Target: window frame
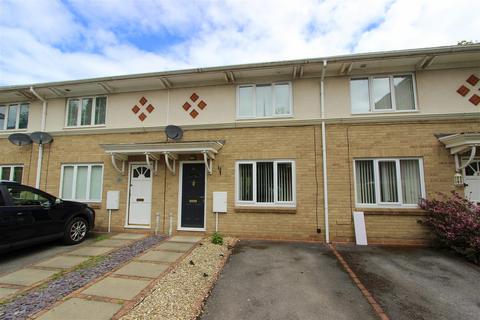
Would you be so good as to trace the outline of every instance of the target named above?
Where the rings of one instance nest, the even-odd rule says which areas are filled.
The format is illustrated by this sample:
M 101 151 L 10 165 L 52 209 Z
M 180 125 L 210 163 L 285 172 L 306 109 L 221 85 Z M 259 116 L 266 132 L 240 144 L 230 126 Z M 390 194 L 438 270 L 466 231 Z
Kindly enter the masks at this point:
M 61 165 L 60 185 L 59 190 L 59 198 L 70 201 L 75 201 L 87 203 L 101 203 L 103 199 L 103 194 L 104 172 L 104 163 L 67 163 Z M 96 200 L 90 199 L 90 191 L 91 193 L 90 187 L 92 166 L 101 166 L 102 170 L 102 176 L 100 188 L 101 192 L 100 193 L 100 199 Z M 88 166 L 87 173 L 87 179 L 86 183 L 87 187 L 86 194 L 86 199 L 77 199 L 73 196 L 76 194 L 76 186 L 78 167 L 81 166 Z M 70 167 L 73 166 L 74 172 L 73 170 L 72 191 L 72 198 L 63 198 L 63 192 L 64 170 L 65 167 Z
M 3 168 L 7 167 L 10 168 L 10 176 L 8 181 L 15 181 L 11 179 L 13 179 L 14 173 L 15 168 L 20 167 L 22 168 L 22 174 L 20 182 L 17 183 L 22 183 L 23 179 L 24 169 L 24 165 L 0 165 L 0 180 L 3 180 L 1 179 L 1 175 L 3 172 Z
M 105 127 L 107 119 L 108 101 L 108 95 L 93 95 L 91 96 L 69 97 L 66 102 L 65 111 L 65 117 L 64 128 L 82 128 L 101 127 Z M 90 123 L 89 125 L 81 125 L 81 115 L 82 105 L 83 99 L 89 99 L 90 97 L 92 100 L 92 109 Z M 94 124 L 95 122 L 96 109 L 97 109 L 96 99 L 102 97 L 106 97 L 105 108 L 105 123 L 101 124 Z M 68 125 L 69 108 L 69 104 L 70 100 L 80 100 L 79 106 L 77 112 L 77 119 L 75 125 Z
M 350 98 L 350 113 L 353 115 L 357 115 L 377 113 L 402 113 L 417 112 L 419 111 L 417 97 L 417 93 L 415 73 L 411 72 L 407 72 L 405 73 L 380 74 L 361 76 L 354 76 L 349 79 L 349 93 L 351 98 L 351 81 L 354 80 L 368 79 L 368 87 L 369 107 L 369 111 L 365 112 L 353 112 L 353 106 Z M 397 110 L 395 93 L 394 78 L 400 76 L 412 76 L 412 84 L 414 105 L 414 109 L 408 110 Z M 389 85 L 391 97 L 391 101 L 392 109 L 376 109 L 375 106 L 374 99 L 373 80 L 376 78 L 386 78 L 389 77 Z
M 289 159 L 277 159 L 273 160 L 269 159 L 259 159 L 255 160 L 237 160 L 235 163 L 235 206 L 264 207 L 277 207 L 296 208 L 296 171 L 295 160 Z M 258 162 L 273 162 L 273 172 L 274 202 L 256 202 L 257 181 L 256 177 L 257 175 L 256 170 Z M 292 167 L 292 201 L 278 201 L 278 182 L 277 169 L 279 163 L 290 163 Z M 252 185 L 253 200 L 251 201 L 240 200 L 239 175 L 239 168 L 241 164 L 252 164 L 252 168 L 253 186 Z
M 275 81 L 277 82 L 265 83 L 248 83 L 237 85 L 236 90 L 236 116 L 237 120 L 254 119 L 263 119 L 284 118 L 293 117 L 293 86 L 292 81 Z M 271 116 L 257 116 L 256 95 L 256 90 L 257 86 L 266 86 L 266 85 L 270 86 L 272 90 L 272 105 L 273 111 Z M 284 85 L 287 84 L 289 91 L 289 114 L 276 114 L 275 93 L 275 85 Z M 252 101 L 254 114 L 253 116 L 240 116 L 240 87 L 253 87 Z
M 24 102 L 16 102 L 10 103 L 0 104 L 0 107 L 5 107 L 5 117 L 4 121 L 3 128 L 0 128 L 0 132 L 7 131 L 7 132 L 16 131 L 26 131 L 28 130 L 30 111 L 30 103 L 28 102 L 22 101 Z M 27 122 L 27 126 L 24 128 L 19 128 L 20 122 L 21 105 L 27 105 L 28 109 Z M 9 114 L 9 110 L 11 106 L 16 106 L 18 107 L 15 118 L 15 128 L 8 129 L 7 126 L 8 126 Z
M 425 199 L 426 193 L 425 184 L 424 165 L 422 157 L 399 157 L 397 158 L 357 158 L 353 159 L 353 173 L 354 195 L 355 206 L 358 208 L 419 208 L 418 204 L 403 204 L 403 195 L 400 160 L 417 160 L 419 164 L 420 185 L 421 197 Z M 357 196 L 358 192 L 357 187 L 356 161 L 373 161 L 375 194 L 376 203 L 372 204 L 357 202 Z M 397 190 L 398 202 L 382 202 L 381 200 L 379 162 L 395 162 L 396 173 L 397 177 Z

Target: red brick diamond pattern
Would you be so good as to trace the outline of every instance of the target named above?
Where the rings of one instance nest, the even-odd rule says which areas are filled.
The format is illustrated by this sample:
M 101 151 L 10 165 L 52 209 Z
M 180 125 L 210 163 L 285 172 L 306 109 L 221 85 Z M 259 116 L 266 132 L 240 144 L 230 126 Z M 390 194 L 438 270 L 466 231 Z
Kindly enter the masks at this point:
M 148 102 L 148 101 L 145 97 L 141 97 L 138 103 L 131 108 L 133 109 L 131 109 L 134 114 L 137 115 Z M 147 115 L 152 113 L 155 109 L 155 108 L 150 102 L 146 108 L 145 108 L 148 113 L 142 112 L 138 115 L 138 119 L 143 122 L 147 117 Z
M 465 81 L 467 82 L 473 86 L 475 86 L 478 82 L 480 79 L 474 75 L 473 74 Z
M 146 109 L 148 112 L 148 113 L 152 113 L 155 109 L 152 104 L 149 104 Z
M 140 110 L 140 109 L 136 104 L 132 109 L 133 113 L 135 113 L 135 114 L 139 112 Z
M 195 119 L 198 115 L 199 114 L 195 109 L 190 112 L 190 116 Z
M 470 98 L 469 100 L 472 104 L 477 105 L 480 103 L 480 96 L 476 95 L 478 94 L 473 94 Z
M 195 93 L 193 93 L 190 97 L 190 98 L 193 102 L 197 102 L 195 101 L 198 100 L 199 96 Z
M 202 102 L 201 100 L 198 104 L 198 107 L 202 110 L 208 105 L 202 100 Z
M 470 88 L 469 90 L 466 86 L 462 85 L 462 87 L 461 85 L 457 91 L 461 96 L 463 96 L 467 95 L 470 90 Z
M 462 85 L 457 89 L 457 93 L 463 97 L 466 97 L 472 90 L 476 90 L 478 89 L 476 87 L 480 80 L 480 78 L 473 74 L 471 74 L 466 80 L 466 84 Z M 480 104 L 480 96 L 477 94 L 473 93 L 468 99 L 469 102 L 476 106 Z M 480 89 L 480 88 L 478 88 L 479 91 Z
M 206 108 L 207 104 L 204 100 L 200 100 L 197 104 L 197 102 L 200 98 L 200 96 L 194 92 L 189 98 L 189 101 L 185 102 L 182 107 L 185 111 L 189 113 L 189 115 L 194 119 L 201 113 L 199 112 L 203 110 Z

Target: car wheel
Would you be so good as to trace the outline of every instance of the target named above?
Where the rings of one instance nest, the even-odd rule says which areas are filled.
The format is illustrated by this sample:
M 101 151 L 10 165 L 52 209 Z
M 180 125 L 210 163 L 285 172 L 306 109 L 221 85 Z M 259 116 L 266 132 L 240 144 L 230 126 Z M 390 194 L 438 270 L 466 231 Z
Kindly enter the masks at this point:
M 68 244 L 76 244 L 82 242 L 86 237 L 88 230 L 88 224 L 86 220 L 81 217 L 77 217 L 68 223 L 66 229 L 65 228 L 64 242 Z

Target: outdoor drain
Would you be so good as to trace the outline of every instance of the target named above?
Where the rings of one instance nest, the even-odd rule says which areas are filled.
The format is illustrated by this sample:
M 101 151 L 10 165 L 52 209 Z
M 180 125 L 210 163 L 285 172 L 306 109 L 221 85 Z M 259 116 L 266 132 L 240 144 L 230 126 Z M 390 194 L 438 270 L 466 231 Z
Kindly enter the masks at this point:
M 120 249 L 105 256 L 105 259 L 94 266 L 79 270 L 70 272 L 58 279 L 52 281 L 42 288 L 38 288 L 19 297 L 10 302 L 0 306 L 0 319 L 11 320 L 16 320 L 25 319 L 46 308 L 78 289 L 98 278 L 122 264 L 162 241 L 164 237 L 151 236 L 142 240 L 138 241 L 133 244 Z

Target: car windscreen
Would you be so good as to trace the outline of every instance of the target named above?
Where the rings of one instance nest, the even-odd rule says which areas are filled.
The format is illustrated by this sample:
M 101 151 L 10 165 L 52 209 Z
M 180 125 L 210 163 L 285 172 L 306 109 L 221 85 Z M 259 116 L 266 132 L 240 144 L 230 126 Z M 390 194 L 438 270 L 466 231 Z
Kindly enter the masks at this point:
M 7 186 L 7 190 L 11 197 L 13 201 L 13 205 L 17 206 L 34 205 L 42 205 L 53 200 L 43 195 L 40 191 L 33 189 L 27 188 L 23 186 L 19 185 L 10 185 L 12 186 Z

